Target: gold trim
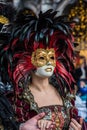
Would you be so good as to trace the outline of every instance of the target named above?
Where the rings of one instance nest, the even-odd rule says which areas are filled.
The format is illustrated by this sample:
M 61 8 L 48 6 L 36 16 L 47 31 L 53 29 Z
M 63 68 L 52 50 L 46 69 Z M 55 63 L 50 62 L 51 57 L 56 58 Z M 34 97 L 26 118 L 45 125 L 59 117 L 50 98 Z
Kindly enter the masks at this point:
M 24 89 L 22 96 L 25 101 L 29 104 L 30 104 L 30 110 L 34 110 L 38 113 L 39 113 L 39 109 L 38 104 L 34 101 L 34 97 L 31 92 L 29 88 L 25 88 L 27 89 Z
M 9 23 L 9 19 L 2 15 L 0 15 L 0 23 L 4 24 L 8 24 Z

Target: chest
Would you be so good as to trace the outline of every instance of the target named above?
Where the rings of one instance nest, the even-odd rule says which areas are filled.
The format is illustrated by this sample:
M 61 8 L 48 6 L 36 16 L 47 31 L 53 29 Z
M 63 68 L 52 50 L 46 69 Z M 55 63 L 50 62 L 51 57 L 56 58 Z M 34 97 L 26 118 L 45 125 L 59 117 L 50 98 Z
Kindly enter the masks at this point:
M 50 94 L 41 94 L 33 95 L 34 97 L 35 102 L 37 103 L 39 107 L 53 105 L 63 105 L 63 103 L 62 98 L 55 93 L 54 94 L 48 93 Z
M 49 91 L 44 91 L 40 92 L 42 91 L 37 92 L 32 90 L 30 90 L 31 95 L 33 96 L 34 100 L 38 105 L 38 107 L 46 106 L 55 105 L 59 105 L 63 106 L 63 101 L 61 97 L 58 92 L 54 89 L 53 89 Z

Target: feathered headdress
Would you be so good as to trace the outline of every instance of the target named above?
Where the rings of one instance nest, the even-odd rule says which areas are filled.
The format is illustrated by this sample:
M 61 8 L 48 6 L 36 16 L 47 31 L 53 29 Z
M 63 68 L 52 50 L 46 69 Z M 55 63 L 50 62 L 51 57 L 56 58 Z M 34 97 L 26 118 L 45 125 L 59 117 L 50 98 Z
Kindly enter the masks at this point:
M 65 89 L 71 91 L 72 88 L 71 87 L 74 81 L 74 80 L 72 76 L 73 63 L 72 65 L 73 57 L 73 43 L 74 39 L 71 32 L 72 32 L 72 22 L 68 23 L 70 22 L 66 20 L 66 17 L 62 16 L 56 17 L 56 14 L 57 12 L 50 9 L 44 13 L 40 12 L 38 18 L 31 10 L 27 9 L 24 9 L 18 13 L 16 18 L 12 26 L 11 31 L 9 43 L 4 48 L 4 50 L 2 50 L 3 54 L 2 59 L 2 61 L 1 65 L 4 61 L 3 57 L 6 55 L 8 63 L 8 73 L 10 77 L 10 78 L 18 87 L 19 82 L 29 76 L 31 71 L 36 69 L 31 62 L 31 58 L 32 52 L 36 50 L 38 48 L 54 48 L 56 56 L 56 65 L 54 73 L 50 81 L 55 86 L 59 86 L 60 90 L 62 93 L 63 94 L 65 93 Z

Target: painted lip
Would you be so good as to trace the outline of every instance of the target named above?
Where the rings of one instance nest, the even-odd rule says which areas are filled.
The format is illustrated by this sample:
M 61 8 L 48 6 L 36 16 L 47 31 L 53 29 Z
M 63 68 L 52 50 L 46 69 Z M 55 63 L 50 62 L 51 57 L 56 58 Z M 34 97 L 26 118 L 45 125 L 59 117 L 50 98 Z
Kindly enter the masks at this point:
M 45 71 L 47 72 L 51 72 L 52 70 L 52 68 L 46 68 Z

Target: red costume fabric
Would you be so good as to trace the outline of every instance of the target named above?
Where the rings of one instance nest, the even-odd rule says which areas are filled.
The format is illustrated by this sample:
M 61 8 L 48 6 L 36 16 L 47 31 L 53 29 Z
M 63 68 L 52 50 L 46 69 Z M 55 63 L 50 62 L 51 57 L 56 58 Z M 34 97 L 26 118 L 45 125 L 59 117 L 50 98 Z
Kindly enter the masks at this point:
M 52 105 L 39 107 L 37 103 L 34 98 L 34 97 L 29 88 L 29 87 L 27 88 L 22 91 L 22 89 L 20 89 L 20 93 L 19 96 L 16 97 L 16 101 L 15 105 L 13 105 L 12 96 L 11 94 L 8 96 L 10 101 L 13 106 L 13 107 L 15 110 L 16 116 L 16 120 L 19 122 L 25 122 L 33 117 L 39 113 L 43 112 L 47 113 L 46 114 L 44 118 L 45 119 L 54 121 L 56 123 L 55 126 L 56 124 L 55 130 L 57 129 L 62 130 L 68 130 L 70 121 L 71 118 L 75 118 L 78 122 L 80 122 L 80 118 L 82 117 L 78 117 L 78 110 L 75 108 L 74 99 L 73 95 L 69 93 L 66 94 L 68 95 L 64 98 L 62 97 L 63 102 L 63 106 L 61 105 Z M 82 130 L 86 130 L 86 126 L 87 127 L 85 122 L 83 120 Z

